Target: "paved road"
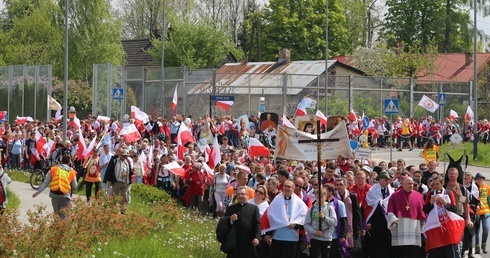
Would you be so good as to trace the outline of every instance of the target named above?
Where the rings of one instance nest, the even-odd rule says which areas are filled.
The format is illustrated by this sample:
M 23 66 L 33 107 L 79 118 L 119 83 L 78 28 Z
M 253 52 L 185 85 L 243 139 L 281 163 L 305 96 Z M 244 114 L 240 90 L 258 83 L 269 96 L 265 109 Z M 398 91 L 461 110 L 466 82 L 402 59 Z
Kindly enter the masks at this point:
M 30 184 L 24 183 L 22 182 L 12 181 L 12 183 L 8 186 L 10 190 L 12 190 L 19 198 L 21 202 L 19 208 L 19 219 L 25 223 L 29 222 L 28 221 L 27 211 L 35 209 L 35 205 L 42 205 L 46 206 L 48 212 L 54 212 L 51 203 L 51 199 L 49 196 L 49 190 L 44 191 L 35 198 L 32 198 L 32 194 L 36 191 L 31 188 Z

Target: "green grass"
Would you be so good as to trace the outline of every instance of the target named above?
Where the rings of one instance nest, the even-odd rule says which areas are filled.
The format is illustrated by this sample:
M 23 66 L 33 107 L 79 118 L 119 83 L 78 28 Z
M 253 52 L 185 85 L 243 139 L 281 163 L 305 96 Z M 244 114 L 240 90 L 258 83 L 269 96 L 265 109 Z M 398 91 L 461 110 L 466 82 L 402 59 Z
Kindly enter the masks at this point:
M 29 183 L 30 181 L 31 172 L 29 171 L 20 170 L 6 169 L 6 171 L 8 174 L 11 179 L 12 177 L 12 180 L 20 182 Z
M 8 186 L 7 187 L 8 204 L 7 207 L 6 212 L 8 212 L 19 208 L 20 202 L 21 202 L 17 195 L 10 190 Z
M 478 155 L 476 160 L 472 158 L 474 153 L 473 148 L 473 142 L 468 143 L 462 143 L 457 145 L 451 144 L 447 144 L 440 146 L 439 154 L 441 158 L 441 161 L 449 162 L 449 158 L 445 157 L 445 153 L 450 154 L 453 158 L 458 159 L 465 151 L 468 156 L 468 161 L 469 165 L 486 167 L 490 166 L 490 144 L 478 143 L 477 147 L 477 151 Z
M 183 215 L 179 220 L 172 231 L 164 231 L 147 236 L 143 238 L 138 238 L 128 241 L 120 242 L 118 241 L 106 244 L 102 242 L 94 252 L 95 257 L 112 257 L 116 256 L 129 257 L 164 257 L 187 258 L 191 257 L 202 258 L 214 257 L 218 258 L 226 256 L 219 249 L 219 244 L 216 239 L 215 234 L 215 228 L 217 220 L 191 212 L 181 207 Z

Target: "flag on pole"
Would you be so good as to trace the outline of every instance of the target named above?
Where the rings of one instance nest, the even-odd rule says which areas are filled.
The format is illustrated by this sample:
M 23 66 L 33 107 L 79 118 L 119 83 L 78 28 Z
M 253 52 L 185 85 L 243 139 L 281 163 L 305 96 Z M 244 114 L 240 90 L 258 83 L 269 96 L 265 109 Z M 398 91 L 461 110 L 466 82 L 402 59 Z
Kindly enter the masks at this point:
M 167 169 L 172 173 L 182 178 L 185 178 L 186 174 L 185 170 L 175 161 L 172 162 L 168 164 L 163 165 L 163 167 Z
M 50 95 L 48 95 L 48 105 L 49 109 L 59 111 L 57 110 L 61 110 L 62 108 L 61 104 L 55 99 Z
M 208 164 L 210 168 L 214 168 L 220 163 L 221 159 L 221 155 L 220 146 L 218 142 L 218 137 L 214 137 L 213 144 L 213 146 L 209 154 L 209 159 Z
M 90 156 L 94 150 L 96 142 L 96 137 L 93 138 L 93 139 L 83 152 L 82 154 L 84 159 Z
M 7 120 L 8 118 L 7 111 L 0 111 L 0 120 Z
M 297 129 L 287 118 L 283 113 L 282 121 L 282 125 L 285 127 L 288 127 L 293 129 Z
M 295 113 L 295 116 L 306 116 L 307 114 L 307 113 L 306 109 L 302 108 L 298 106 Z
M 234 101 L 216 101 L 216 107 L 222 109 L 226 111 L 229 111 L 231 107 L 234 103 Z
M 451 121 L 458 117 L 458 116 L 457 112 L 451 109 L 450 112 L 450 119 Z
M 298 103 L 298 107 L 305 109 L 306 108 L 315 108 L 316 106 L 316 101 L 308 97 L 303 97 L 299 104 Z
M 248 152 L 250 157 L 265 156 L 269 157 L 270 155 L 270 150 L 266 147 L 257 139 L 253 138 L 249 138 L 249 143 Z
M 147 124 L 145 123 L 149 122 L 149 117 L 145 112 L 141 111 L 138 107 L 134 106 L 131 106 L 131 117 L 135 119 L 136 120 L 140 121 L 144 124 Z
M 316 115 L 317 117 L 323 125 L 327 125 L 327 117 L 319 110 L 317 110 Z
M 353 109 L 352 109 L 349 114 L 348 119 L 351 121 L 357 121 L 357 117 Z
M 465 116 L 465 120 L 473 121 L 474 119 L 474 115 L 473 111 L 469 105 L 467 108 L 467 110 Z
M 178 96 L 178 84 L 175 88 L 174 94 L 172 102 L 172 110 L 176 110 L 177 106 Z
M 438 109 L 439 105 L 434 101 L 425 95 L 424 94 L 420 101 L 418 105 L 418 106 L 422 107 L 428 111 L 432 113 L 433 113 Z
M 129 124 L 129 125 L 121 129 L 121 130 L 119 133 L 119 135 L 123 136 L 123 137 L 127 144 L 128 143 L 132 143 L 137 141 L 141 139 L 141 135 L 134 124 Z
M 48 147 L 46 139 L 36 130 L 35 134 L 36 148 L 36 149 L 39 154 L 43 154 L 45 152 L 45 148 L 47 148 Z
M 84 157 L 83 154 L 87 148 L 86 145 L 85 140 L 82 133 L 81 129 L 79 129 L 78 132 L 79 136 L 78 141 L 77 160 L 83 160 Z
M 192 136 L 191 132 L 184 123 L 185 122 L 181 122 L 178 133 L 177 134 L 177 150 L 178 158 L 183 160 L 185 151 L 185 147 L 184 145 L 190 142 L 194 142 L 194 138 Z

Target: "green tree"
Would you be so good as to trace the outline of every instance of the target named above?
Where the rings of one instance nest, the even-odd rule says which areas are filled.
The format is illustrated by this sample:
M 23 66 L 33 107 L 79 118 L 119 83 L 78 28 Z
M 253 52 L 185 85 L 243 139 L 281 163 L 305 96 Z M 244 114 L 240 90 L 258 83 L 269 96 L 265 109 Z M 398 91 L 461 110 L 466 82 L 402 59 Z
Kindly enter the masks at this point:
M 262 40 L 261 38 L 262 60 L 276 60 L 278 49 L 287 48 L 291 50 L 293 60 L 317 60 L 325 58 L 325 27 L 326 21 L 325 17 L 326 5 L 325 0 L 270 0 L 269 5 L 263 12 L 264 26 L 261 30 Z M 345 27 L 345 14 L 342 6 L 339 0 L 329 0 L 329 10 L 328 14 L 329 28 L 329 57 L 343 55 L 350 52 L 353 47 L 348 44 L 347 31 Z
M 214 26 L 210 21 L 204 20 L 194 21 L 190 18 L 183 18 L 170 16 L 169 20 L 172 26 L 165 39 L 165 66 L 170 67 L 177 67 L 186 66 L 192 69 L 216 67 L 220 62 L 226 58 L 227 54 L 231 52 L 239 59 L 243 57 L 243 53 L 240 50 L 236 49 L 227 32 Z M 148 50 L 154 59 L 161 60 L 161 52 L 162 44 L 160 39 L 151 39 L 154 47 Z

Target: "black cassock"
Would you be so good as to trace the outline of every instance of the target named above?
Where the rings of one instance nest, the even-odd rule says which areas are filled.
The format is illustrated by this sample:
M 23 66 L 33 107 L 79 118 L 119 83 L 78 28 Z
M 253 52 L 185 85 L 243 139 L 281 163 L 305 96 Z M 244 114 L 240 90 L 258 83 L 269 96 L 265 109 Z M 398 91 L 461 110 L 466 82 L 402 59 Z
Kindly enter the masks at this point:
M 260 217 L 258 207 L 252 204 L 247 203 L 243 204 L 237 203 L 227 208 L 224 218 L 228 219 L 230 222 L 230 216 L 237 213 L 238 220 L 233 223 L 233 227 L 235 227 L 236 233 L 236 244 L 234 249 L 227 253 L 227 257 L 233 258 L 250 257 L 256 257 L 256 252 L 252 242 L 254 238 L 261 239 L 261 230 Z

